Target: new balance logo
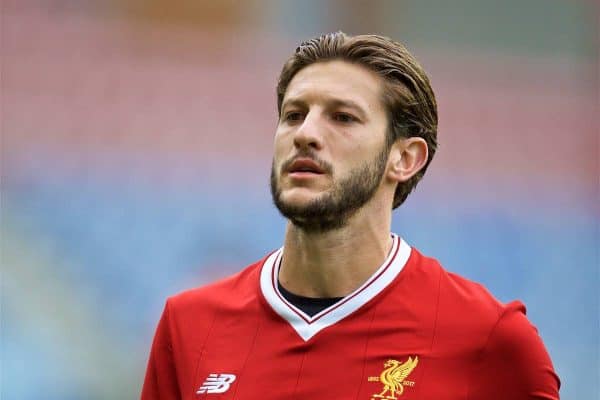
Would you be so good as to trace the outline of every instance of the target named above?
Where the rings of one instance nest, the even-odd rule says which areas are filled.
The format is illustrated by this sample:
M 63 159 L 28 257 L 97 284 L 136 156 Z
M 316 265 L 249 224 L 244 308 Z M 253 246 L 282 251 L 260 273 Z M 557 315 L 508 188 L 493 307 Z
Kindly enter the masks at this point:
M 235 374 L 210 374 L 203 383 L 195 394 L 202 394 L 206 393 L 210 394 L 219 393 L 223 393 L 227 391 L 236 378 Z

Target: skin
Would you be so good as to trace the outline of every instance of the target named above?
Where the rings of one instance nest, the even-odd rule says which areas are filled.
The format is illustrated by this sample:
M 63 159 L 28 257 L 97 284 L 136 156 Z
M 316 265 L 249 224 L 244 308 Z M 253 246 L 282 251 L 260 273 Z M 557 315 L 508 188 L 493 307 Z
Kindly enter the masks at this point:
M 281 193 L 281 201 L 298 206 L 303 206 L 328 193 L 336 182 L 348 176 L 352 170 L 374 160 L 384 147 L 388 119 L 381 97 L 384 82 L 378 75 L 364 67 L 344 61 L 335 60 L 313 64 L 299 71 L 289 84 L 282 105 L 282 110 L 275 137 L 273 166 Z M 397 183 L 407 181 L 423 167 L 427 160 L 427 143 L 421 138 L 398 139 L 391 147 L 383 176 L 376 191 L 370 200 L 350 217 L 342 227 L 322 232 L 307 231 L 291 223 L 287 225 L 284 243 L 285 249 L 279 276 L 280 283 L 288 290 L 298 295 L 309 297 L 342 297 L 352 292 L 368 279 L 387 257 L 392 245 L 390 234 L 393 196 Z M 323 174 L 303 174 L 299 177 L 281 169 L 283 163 L 307 151 L 331 166 L 331 170 Z

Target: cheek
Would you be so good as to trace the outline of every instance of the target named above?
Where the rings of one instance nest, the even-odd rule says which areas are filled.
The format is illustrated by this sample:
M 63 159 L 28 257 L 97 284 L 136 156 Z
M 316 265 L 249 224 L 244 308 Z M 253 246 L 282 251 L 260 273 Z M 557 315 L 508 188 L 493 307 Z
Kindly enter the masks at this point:
M 343 155 L 339 155 L 338 159 L 340 160 L 335 171 L 340 175 L 337 175 L 347 177 L 366 165 L 374 166 L 376 158 L 379 154 L 380 149 L 374 146 L 367 146 L 363 144 L 349 147 Z
M 293 143 L 291 135 L 288 135 L 278 130 L 275 134 L 274 139 L 274 159 L 280 159 L 285 156 L 289 152 L 291 147 L 293 147 Z
M 283 162 L 285 161 L 286 157 L 283 144 L 280 139 L 279 141 L 276 136 L 274 144 L 273 153 L 272 168 L 279 174 L 280 169 Z

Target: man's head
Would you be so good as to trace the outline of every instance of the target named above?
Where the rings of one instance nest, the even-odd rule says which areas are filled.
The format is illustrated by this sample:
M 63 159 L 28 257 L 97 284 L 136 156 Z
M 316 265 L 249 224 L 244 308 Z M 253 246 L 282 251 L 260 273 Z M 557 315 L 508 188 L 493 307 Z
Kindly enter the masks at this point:
M 425 150 L 425 158 L 416 171 L 397 179 L 391 207 L 396 208 L 403 202 L 423 175 L 436 150 L 437 112 L 435 98 L 427 77 L 421 67 L 402 45 L 380 36 L 368 35 L 351 37 L 339 32 L 303 42 L 284 66 L 277 87 L 279 122 L 276 136 L 271 185 L 274 201 L 281 212 L 295 224 L 311 230 L 327 230 L 343 225 L 345 221 L 373 197 L 384 177 L 391 148 L 401 142 L 411 146 L 413 141 L 419 141 Z

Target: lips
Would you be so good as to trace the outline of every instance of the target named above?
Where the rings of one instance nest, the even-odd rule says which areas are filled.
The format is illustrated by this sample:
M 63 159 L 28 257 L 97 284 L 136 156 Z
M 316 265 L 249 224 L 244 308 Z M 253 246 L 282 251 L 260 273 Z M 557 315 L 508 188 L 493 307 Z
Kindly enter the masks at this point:
M 304 173 L 323 174 L 324 172 L 322 168 L 318 164 L 312 160 L 307 158 L 299 158 L 292 162 L 287 169 L 287 173 Z

